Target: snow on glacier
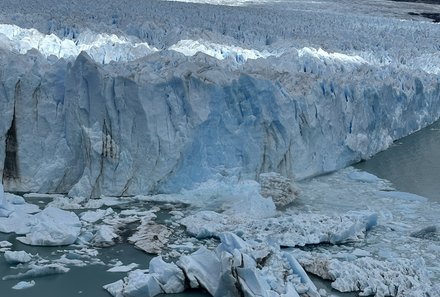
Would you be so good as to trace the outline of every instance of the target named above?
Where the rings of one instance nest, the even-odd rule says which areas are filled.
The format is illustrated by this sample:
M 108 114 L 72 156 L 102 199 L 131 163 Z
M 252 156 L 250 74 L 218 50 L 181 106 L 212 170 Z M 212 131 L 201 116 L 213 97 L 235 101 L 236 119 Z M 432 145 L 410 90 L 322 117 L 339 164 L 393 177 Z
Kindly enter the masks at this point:
M 238 47 L 212 43 L 208 41 L 200 40 L 201 41 L 193 40 L 180 40 L 178 43 L 169 47 L 169 50 L 177 51 L 187 56 L 193 56 L 199 52 L 204 53 L 217 59 L 222 60 L 226 58 L 231 57 L 239 64 L 244 63 L 249 59 L 266 58 L 270 56 L 280 56 L 282 52 L 278 53 L 260 52 L 256 50 L 245 49 Z
M 46 57 L 54 56 L 58 58 L 72 59 L 77 57 L 81 51 L 87 52 L 98 63 L 109 63 L 112 61 L 128 61 L 138 59 L 158 50 L 151 47 L 146 43 L 138 42 L 117 36 L 114 34 L 99 34 L 88 31 L 84 32 L 81 37 L 74 41 L 70 39 L 61 39 L 54 34 L 46 35 L 34 29 L 25 29 L 14 25 L 0 24 L 0 38 L 3 37 L 2 46 L 3 47 L 21 54 L 25 54 L 32 49 L 36 50 Z

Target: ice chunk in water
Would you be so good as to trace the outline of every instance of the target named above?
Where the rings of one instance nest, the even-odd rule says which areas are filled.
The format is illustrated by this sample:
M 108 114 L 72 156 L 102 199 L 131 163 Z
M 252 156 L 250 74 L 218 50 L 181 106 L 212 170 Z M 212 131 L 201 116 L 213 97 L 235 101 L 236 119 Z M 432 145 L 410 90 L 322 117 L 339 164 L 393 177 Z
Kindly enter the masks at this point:
M 12 289 L 19 290 L 30 288 L 34 286 L 36 281 L 32 280 L 28 282 L 26 281 L 22 281 L 18 283 L 14 286 L 13 285 Z
M 185 281 L 185 277 L 182 270 L 178 266 L 173 263 L 167 263 L 163 261 L 162 257 L 159 256 L 152 259 L 149 264 L 149 269 L 151 274 L 155 276 L 160 283 L 163 290 L 167 293 L 176 293 L 183 292 L 185 288 L 184 281 Z
M 66 211 L 52 207 L 48 207 L 41 212 L 35 215 L 29 220 L 30 228 L 30 232 L 24 237 L 16 238 L 23 243 L 31 245 L 49 246 L 68 245 L 74 243 L 79 235 L 81 227 L 81 223 L 78 217 L 75 213 Z
M 6 262 L 11 264 L 24 263 L 30 262 L 32 260 L 32 256 L 24 251 L 6 251 L 4 255 L 5 259 Z

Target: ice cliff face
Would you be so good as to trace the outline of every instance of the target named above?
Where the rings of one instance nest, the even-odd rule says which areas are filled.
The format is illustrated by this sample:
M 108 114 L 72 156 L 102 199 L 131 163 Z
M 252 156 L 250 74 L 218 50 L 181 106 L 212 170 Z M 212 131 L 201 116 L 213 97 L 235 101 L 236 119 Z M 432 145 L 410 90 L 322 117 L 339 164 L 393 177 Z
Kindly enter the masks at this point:
M 128 195 L 176 191 L 218 175 L 236 175 L 257 179 L 260 173 L 275 171 L 289 177 L 302 178 L 338 169 L 386 148 L 391 142 L 436 120 L 440 115 L 440 71 L 434 62 L 438 60 L 439 26 L 380 18 L 376 25 L 364 25 L 364 18 L 347 22 L 348 32 L 339 26 L 332 27 L 333 33 L 327 38 L 320 33 L 321 25 L 314 18 L 317 12 L 300 12 L 296 21 L 284 13 L 271 8 L 268 13 L 299 29 L 287 34 L 286 27 L 273 35 L 275 42 L 271 42 L 272 27 L 259 26 L 265 19 L 259 8 L 246 8 L 248 20 L 255 24 L 256 31 L 233 28 L 224 11 L 235 11 L 224 8 L 178 4 L 182 11 L 175 10 L 169 23 L 148 28 L 143 34 L 132 32 L 133 26 L 124 22 L 99 27 L 109 32 L 98 34 L 80 27 L 75 34 L 51 35 L 8 25 L 0 26 L 0 169 L 5 187 L 8 191 L 67 192 L 72 196 Z M 342 15 L 322 13 L 323 24 L 339 24 L 349 20 Z M 186 27 L 191 21 L 189 7 L 206 13 L 192 21 L 204 23 L 191 31 Z M 365 38 L 370 32 L 384 34 L 380 39 Z M 178 5 L 171 3 L 152 2 L 151 7 Z M 396 46 L 385 39 L 392 34 L 396 35 Z M 57 28 L 63 27 L 59 18 L 50 23 Z M 205 39 L 191 40 L 191 35 L 204 36 Z M 219 12 L 226 20 L 217 20 Z M 17 16 L 17 24 L 25 21 Z M 67 28 L 70 20 L 62 20 Z M 216 19 L 209 28 L 209 19 Z M 176 26 L 169 33 L 170 23 Z M 306 24 L 300 22 L 310 17 Z

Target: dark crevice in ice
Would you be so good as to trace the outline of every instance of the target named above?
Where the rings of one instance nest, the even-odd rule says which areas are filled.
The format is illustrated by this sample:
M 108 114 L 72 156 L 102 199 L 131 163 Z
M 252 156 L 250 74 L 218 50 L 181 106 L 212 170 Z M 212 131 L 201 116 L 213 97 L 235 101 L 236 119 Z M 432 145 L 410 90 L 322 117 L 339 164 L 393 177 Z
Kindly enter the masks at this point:
M 417 3 L 434 4 L 440 4 L 440 0 L 392 0 L 390 1 L 398 2 L 402 2 Z
M 11 124 L 11 125 L 7 132 L 6 137 L 6 144 L 5 157 L 2 180 L 5 181 L 13 179 L 19 179 L 19 174 L 17 158 L 18 143 L 17 140 L 16 124 L 15 107 L 14 108 L 13 118 Z
M 410 12 L 407 14 L 414 16 L 421 16 L 427 18 L 432 19 L 434 23 L 440 23 L 440 13 L 428 13 L 422 12 L 424 13 L 418 13 Z

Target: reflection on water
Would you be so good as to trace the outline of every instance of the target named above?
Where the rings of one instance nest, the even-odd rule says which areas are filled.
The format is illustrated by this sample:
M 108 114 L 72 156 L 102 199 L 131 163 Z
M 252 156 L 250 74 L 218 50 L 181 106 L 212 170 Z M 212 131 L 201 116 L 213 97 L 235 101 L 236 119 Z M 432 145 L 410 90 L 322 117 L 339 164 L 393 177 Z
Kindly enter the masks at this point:
M 430 126 L 398 141 L 389 149 L 378 154 L 369 160 L 358 164 L 354 167 L 367 171 L 380 177 L 391 181 L 398 190 L 412 193 L 427 197 L 433 201 L 440 202 L 440 121 L 439 121 Z

